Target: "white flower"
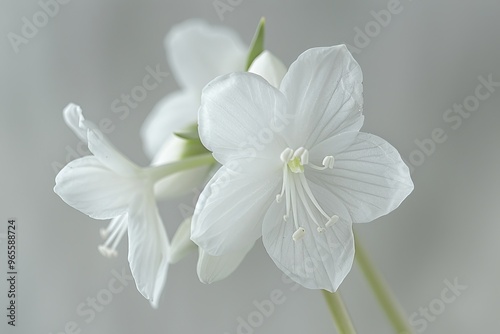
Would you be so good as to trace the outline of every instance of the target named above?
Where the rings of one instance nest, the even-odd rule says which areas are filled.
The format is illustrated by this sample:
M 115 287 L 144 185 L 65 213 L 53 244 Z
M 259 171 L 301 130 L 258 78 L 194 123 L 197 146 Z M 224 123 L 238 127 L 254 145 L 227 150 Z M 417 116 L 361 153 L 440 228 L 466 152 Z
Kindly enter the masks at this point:
M 169 244 L 166 233 L 155 202 L 154 185 L 158 178 L 157 170 L 153 168 L 141 168 L 132 163 L 113 147 L 92 123 L 84 119 L 80 107 L 70 103 L 64 110 L 64 118 L 69 126 L 88 146 L 93 155 L 74 160 L 64 167 L 56 177 L 56 183 L 54 190 L 67 204 L 95 219 L 112 219 L 107 229 L 100 232 L 107 240 L 99 249 L 105 256 L 116 256 L 116 246 L 128 229 L 129 252 L 128 259 L 138 290 L 156 307 L 165 282 L 168 268 Z
M 395 148 L 379 137 L 359 131 L 363 123 L 362 108 L 362 71 L 344 45 L 325 48 L 316 48 L 306 51 L 291 65 L 278 90 L 257 75 L 246 73 L 236 73 L 216 78 L 204 88 L 199 115 L 199 131 L 202 142 L 210 150 L 217 161 L 223 165 L 210 181 L 200 196 L 192 221 L 191 239 L 207 253 L 213 256 L 229 255 L 250 248 L 261 235 L 266 250 L 279 268 L 294 280 L 308 288 L 318 288 L 335 291 L 350 270 L 354 255 L 353 223 L 369 222 L 394 210 L 414 188 L 407 168 Z
M 191 19 L 173 27 L 165 39 L 165 46 L 169 63 L 174 76 L 180 84 L 181 90 L 168 95 L 159 102 L 145 120 L 141 132 L 145 152 L 152 160 L 151 165 L 155 166 L 172 162 L 183 158 L 186 142 L 173 134 L 196 123 L 202 88 L 211 80 L 220 75 L 236 71 L 244 71 L 247 49 L 235 32 L 227 28 L 212 26 L 202 21 Z M 207 178 L 211 166 L 203 166 L 198 168 L 176 174 L 166 178 L 157 184 L 158 192 L 164 198 L 170 198 L 184 194 L 197 186 Z

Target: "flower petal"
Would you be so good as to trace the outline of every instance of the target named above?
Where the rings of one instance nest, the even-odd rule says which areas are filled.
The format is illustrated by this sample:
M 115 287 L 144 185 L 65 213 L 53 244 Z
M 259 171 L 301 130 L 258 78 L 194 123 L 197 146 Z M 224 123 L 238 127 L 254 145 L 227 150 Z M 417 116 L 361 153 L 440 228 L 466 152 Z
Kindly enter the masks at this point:
M 63 113 L 63 117 L 65 122 L 68 126 L 75 134 L 79 138 L 84 142 L 87 143 L 87 127 L 81 124 L 86 121 L 83 116 L 81 107 L 75 104 L 71 103 L 64 108 Z
M 200 91 L 179 91 L 170 94 L 160 100 L 146 118 L 141 128 L 141 135 L 143 142 L 144 150 L 149 158 L 151 158 L 155 164 L 165 164 L 177 158 L 169 156 L 168 142 L 174 136 L 173 133 L 183 129 L 192 124 L 197 122 L 197 116 L 200 100 Z
M 129 213 L 128 237 L 129 239 L 129 253 L 128 258 L 132 274 L 135 280 L 137 288 L 145 298 L 147 298 L 155 309 L 158 305 L 159 299 L 165 283 L 168 269 L 169 245 L 166 232 L 159 214 L 152 192 L 147 192 L 133 198 Z
M 247 49 L 235 32 L 225 27 L 212 26 L 200 20 L 193 19 L 184 22 L 173 27 L 165 39 L 165 45 L 170 66 L 175 77 L 182 87 L 192 89 L 199 92 L 212 79 L 220 75 L 236 71 L 243 71 L 245 65 Z
M 229 253 L 230 254 L 219 256 L 212 256 L 205 252 L 203 249 L 199 248 L 199 257 L 197 265 L 197 273 L 199 278 L 202 283 L 209 284 L 226 278 L 237 268 L 254 245 L 252 242 L 247 248 Z
M 283 149 L 287 146 L 281 138 L 279 132 L 284 129 L 284 122 L 290 122 L 285 116 L 287 102 L 283 94 L 269 84 L 266 80 L 259 76 L 251 73 L 232 73 L 215 79 L 204 88 L 202 95 L 202 100 L 199 112 L 199 130 L 200 138 L 205 147 L 212 151 L 216 160 L 223 164 L 229 161 L 242 158 L 251 159 L 258 157 L 272 160 L 274 165 L 270 168 L 281 166 L 279 157 Z
M 273 87 L 279 88 L 281 82 L 287 71 L 286 66 L 276 57 L 270 52 L 265 50 L 253 61 L 248 71 L 249 72 L 257 74 L 261 76 L 269 82 Z
M 327 227 L 323 233 L 317 232 L 317 226 L 308 215 L 303 203 L 299 201 L 297 211 L 299 225 L 305 229 L 305 236 L 297 241 L 292 240 L 292 236 L 296 230 L 295 224 L 291 221 L 282 221 L 285 210 L 284 205 L 274 203 L 264 217 L 262 240 L 267 251 L 277 266 L 293 280 L 307 288 L 314 289 L 323 289 L 335 292 L 351 269 L 354 257 L 354 240 L 350 218 L 338 213 L 340 219 L 333 226 Z M 318 196 L 317 200 L 322 207 L 326 209 L 325 205 L 330 198 L 327 193 L 323 193 L 324 197 Z M 311 189 L 317 193 L 317 188 L 311 185 Z M 319 213 L 317 219 L 321 219 Z M 342 204 L 336 206 L 340 208 Z
M 99 130 L 89 128 L 87 131 L 88 145 L 89 149 L 94 155 L 106 167 L 118 174 L 126 176 L 137 177 L 139 173 L 139 167 L 137 166 L 129 160 L 115 148 Z
M 172 239 L 171 243 L 170 252 L 169 263 L 173 264 L 177 262 L 198 248 L 195 243 L 192 242 L 190 238 L 191 232 L 191 221 L 192 217 L 189 217 L 182 222 L 179 226 Z
M 327 169 L 323 171 L 307 170 L 307 178 L 318 184 L 322 184 L 332 193 L 343 202 L 349 211 L 353 222 L 358 223 L 369 222 L 396 209 L 400 204 L 413 190 L 413 185 L 408 168 L 403 161 L 396 149 L 383 139 L 374 135 L 363 133 L 344 133 L 323 142 L 310 150 L 310 161 L 321 159 L 327 155 L 333 155 L 335 160 L 333 169 Z
M 261 223 L 264 214 L 278 192 L 278 183 L 279 177 L 270 177 L 266 175 L 249 175 L 245 173 L 238 173 L 230 170 L 226 167 L 221 167 L 209 182 L 199 197 L 192 220 L 191 239 L 200 247 L 210 255 L 219 256 L 246 248 L 262 235 Z
M 290 114 L 295 116 L 292 130 L 288 130 L 291 147 L 304 147 L 309 148 L 329 137 L 345 131 L 359 131 L 363 123 L 362 108 L 362 73 L 360 67 L 344 45 L 310 49 L 301 54 L 298 58 L 290 67 L 281 84 L 280 89 L 288 99 L 290 104 Z
M 120 176 L 103 164 L 98 158 L 92 156 L 89 156 L 70 161 L 58 174 L 55 179 L 56 183 L 54 190 L 67 204 L 87 215 L 96 219 L 107 219 L 112 218 L 124 213 L 129 205 L 131 198 L 143 187 L 142 180 L 132 177 Z

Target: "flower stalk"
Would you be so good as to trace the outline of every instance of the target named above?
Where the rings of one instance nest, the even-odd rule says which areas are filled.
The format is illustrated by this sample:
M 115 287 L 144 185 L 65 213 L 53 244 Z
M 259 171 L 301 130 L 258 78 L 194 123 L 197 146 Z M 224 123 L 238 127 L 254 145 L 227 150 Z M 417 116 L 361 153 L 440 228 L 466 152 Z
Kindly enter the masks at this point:
M 355 234 L 355 243 L 356 247 L 355 258 L 357 262 L 368 282 L 379 303 L 392 324 L 393 328 L 397 334 L 411 334 L 413 331 L 407 321 L 407 318 L 381 275 L 371 261 L 366 251 L 361 244 L 358 237 Z
M 336 326 L 337 330 L 339 334 L 355 334 L 356 332 L 351 320 L 349 314 L 339 293 L 338 292 L 332 293 L 325 290 L 322 290 L 323 295 L 331 313 Z
M 205 153 L 207 154 L 202 154 L 183 159 L 175 162 L 163 165 L 146 168 L 147 172 L 151 177 L 154 182 L 172 174 L 186 170 L 206 165 L 212 164 L 216 162 L 211 153 Z

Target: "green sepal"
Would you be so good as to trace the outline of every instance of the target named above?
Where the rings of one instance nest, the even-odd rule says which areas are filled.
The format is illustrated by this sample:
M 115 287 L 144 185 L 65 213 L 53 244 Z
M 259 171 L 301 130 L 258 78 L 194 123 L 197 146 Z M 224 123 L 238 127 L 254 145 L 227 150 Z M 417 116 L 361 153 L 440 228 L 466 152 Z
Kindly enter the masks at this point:
M 247 71 L 256 57 L 260 55 L 264 50 L 264 45 L 265 23 L 265 19 L 266 18 L 262 17 L 259 23 L 250 46 L 245 69 Z

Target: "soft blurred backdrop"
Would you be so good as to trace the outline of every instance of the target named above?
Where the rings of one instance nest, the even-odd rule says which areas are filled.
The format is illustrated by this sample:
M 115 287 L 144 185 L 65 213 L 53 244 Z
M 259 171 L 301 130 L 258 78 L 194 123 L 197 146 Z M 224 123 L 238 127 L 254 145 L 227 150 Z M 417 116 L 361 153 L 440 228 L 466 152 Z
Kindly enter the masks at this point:
M 0 159 L 0 235 L 4 233 L 9 216 L 18 219 L 18 315 L 16 328 L 6 326 L 6 240 L 0 240 L 0 333 L 191 333 L 238 334 L 239 316 L 246 321 L 258 310 L 256 305 L 269 297 L 274 289 L 283 292 L 284 302 L 249 331 L 239 333 L 335 333 L 334 327 L 320 292 L 288 285 L 259 242 L 232 277 L 212 285 L 202 285 L 196 277 L 196 255 L 171 267 L 159 309 L 153 310 L 131 282 L 92 313 L 87 303 L 98 296 L 104 297 L 114 273 L 128 272 L 126 238 L 120 247 L 119 258 L 109 260 L 98 254 L 99 229 L 107 223 L 93 220 L 68 206 L 52 191 L 55 174 L 54 167 L 76 157 L 78 140 L 64 124 L 61 111 L 69 101 L 80 104 L 89 120 L 109 119 L 113 125 L 110 139 L 135 162 L 147 165 L 139 135 L 140 124 L 158 100 L 178 87 L 172 76 L 167 78 L 123 120 L 111 110 L 111 102 L 141 83 L 148 65 L 169 71 L 162 39 L 173 25 L 189 18 L 197 17 L 233 28 L 249 44 L 261 15 L 267 18 L 266 46 L 288 65 L 303 51 L 311 47 L 348 43 L 364 72 L 365 130 L 389 140 L 413 166 L 414 192 L 396 212 L 355 229 L 419 332 L 432 333 L 500 333 L 500 263 L 500 228 L 498 211 L 500 194 L 500 87 L 492 85 L 490 96 L 481 101 L 473 98 L 482 79 L 500 82 L 500 3 L 496 0 L 443 0 L 439 1 L 383 0 L 370 1 L 352 0 L 273 1 L 257 0 L 183 1 L 75 0 L 59 5 L 58 12 L 19 46 L 17 53 L 8 36 L 21 35 L 26 18 L 30 23 L 48 0 L 0 0 Z M 391 333 L 391 329 L 356 265 L 340 289 L 360 333 Z M 192 195 L 175 202 L 162 204 L 161 212 L 170 235 L 176 229 L 186 208 L 192 206 Z M 449 284 L 458 283 L 465 288 L 445 296 L 456 296 L 444 302 L 442 294 Z M 473 112 L 449 112 L 465 102 Z M 430 143 L 435 128 L 442 129 L 439 142 Z M 213 4 L 230 8 L 219 17 Z M 391 19 L 376 14 L 384 10 L 392 10 Z

